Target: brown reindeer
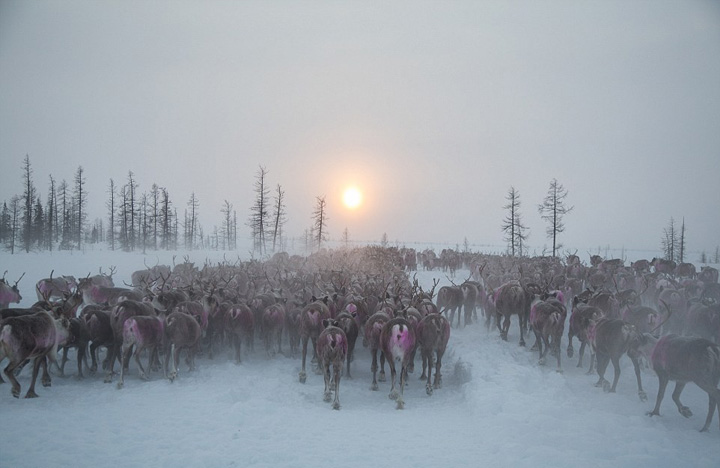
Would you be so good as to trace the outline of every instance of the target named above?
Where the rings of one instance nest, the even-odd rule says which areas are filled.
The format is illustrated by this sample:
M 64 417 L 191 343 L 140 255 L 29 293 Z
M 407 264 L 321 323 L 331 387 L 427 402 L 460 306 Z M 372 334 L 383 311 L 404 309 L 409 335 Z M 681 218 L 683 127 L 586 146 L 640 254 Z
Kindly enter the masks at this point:
M 542 300 L 538 299 L 531 305 L 530 318 L 530 322 L 536 338 L 536 342 L 539 353 L 539 365 L 545 365 L 545 357 L 549 350 L 556 356 L 557 362 L 557 371 L 562 373 L 561 362 L 560 343 L 564 329 L 564 325 L 567 313 L 565 306 L 559 301 L 554 299 Z
M 378 351 L 381 347 L 380 337 L 386 323 L 390 320 L 390 316 L 383 312 L 376 312 L 365 322 L 363 345 L 370 348 L 372 358 L 371 371 L 373 375 L 371 390 L 378 391 L 378 380 L 377 376 L 378 366 Z M 385 381 L 385 354 L 381 352 L 380 357 L 380 364 L 381 370 L 379 379 L 380 383 Z
M 304 307 L 301 313 L 300 320 L 300 334 L 302 345 L 302 366 L 299 375 L 299 379 L 300 383 L 305 383 L 307 378 L 306 369 L 306 359 L 307 355 L 308 341 L 312 341 L 312 345 L 313 353 L 316 354 L 317 344 L 317 339 L 324 328 L 322 321 L 330 318 L 330 313 L 326 303 L 322 300 L 315 300 L 313 297 L 313 302 Z
M 347 350 L 346 354 L 347 368 L 347 377 L 351 380 L 350 364 L 354 358 L 354 350 L 358 335 L 359 335 L 359 329 L 356 320 L 348 310 L 352 304 L 347 304 L 345 310 L 337 315 L 336 319 L 337 325 L 335 325 L 344 331 L 347 341 Z
M 158 350 L 162 344 L 164 332 L 164 322 L 162 318 L 155 316 L 135 316 L 127 319 L 123 325 L 123 336 L 122 355 L 123 365 L 121 366 L 120 379 L 116 387 L 121 389 L 124 385 L 124 378 L 125 368 L 132 354 L 134 354 L 135 360 L 140 372 L 140 378 L 143 380 L 149 380 L 148 376 L 140 361 L 140 355 L 144 349 L 148 349 L 149 353 L 148 360 L 148 366 L 151 370 L 154 362 L 159 361 L 158 356 Z
M 656 344 L 651 356 L 651 364 L 659 379 L 658 393 L 654 409 L 648 415 L 660 415 L 659 410 L 667 385 L 670 380 L 677 382 L 672 397 L 680 413 L 687 418 L 692 416 L 692 411 L 681 403 L 680 396 L 687 382 L 693 382 L 708 394 L 709 401 L 707 417 L 701 432 L 707 432 L 717 407 L 720 420 L 720 408 L 717 403 L 720 399 L 720 391 L 717 387 L 720 380 L 720 346 L 702 338 L 692 337 L 684 337 L 673 334 L 662 337 Z
M 323 373 L 325 386 L 324 393 L 324 401 L 329 402 L 334 392 L 334 398 L 332 408 L 336 410 L 340 410 L 339 393 L 339 387 L 342 368 L 348 352 L 348 345 L 347 338 L 344 331 L 340 328 L 338 320 L 325 319 L 322 321 L 324 328 L 317 339 L 316 350 L 320 367 Z M 332 365 L 332 376 L 330 369 Z
M 43 368 L 42 385 L 46 387 L 51 386 L 51 379 L 47 369 L 47 358 L 57 364 L 56 355 L 58 344 L 65 342 L 69 333 L 67 319 L 63 318 L 55 320 L 47 311 L 41 311 L 34 314 L 6 318 L 0 322 L 0 362 L 7 356 L 9 363 L 3 371 L 12 384 L 11 393 L 15 398 L 19 398 L 21 387 L 15 376 L 15 371 L 28 360 L 33 360 L 33 370 L 31 384 L 24 398 L 34 398 L 38 396 L 35 391 L 35 384 L 41 365 Z
M 569 320 L 568 333 L 568 341 L 567 354 L 570 359 L 574 356 L 573 337 L 577 337 L 581 344 L 580 347 L 577 367 L 582 367 L 582 362 L 586 346 L 589 342 L 588 332 L 595 324 L 599 320 L 604 316 L 603 312 L 599 308 L 580 302 L 577 296 L 573 299 L 573 310 Z M 594 368 L 594 357 L 591 357 L 589 371 L 586 373 L 591 374 Z
M 179 367 L 179 354 L 182 349 L 187 349 L 187 355 L 186 362 L 190 370 L 194 370 L 195 366 L 195 356 L 202 332 L 199 324 L 195 318 L 183 312 L 173 312 L 165 318 L 165 336 L 164 340 L 165 346 L 165 376 L 172 382 L 177 378 Z M 172 355 L 172 368 L 169 368 L 169 362 Z
M 245 346 L 251 350 L 254 348 L 254 316 L 251 310 L 246 304 L 242 303 L 234 305 L 226 303 L 221 306 L 227 310 L 225 317 L 225 328 L 235 352 L 235 360 L 236 364 L 241 364 L 241 350 L 243 341 L 245 341 Z
M 639 362 L 640 355 L 648 356 L 657 339 L 648 333 L 642 334 L 638 332 L 635 326 L 620 319 L 600 319 L 588 333 L 597 358 L 597 371 L 599 378 L 595 386 L 598 387 L 602 386 L 606 392 L 615 392 L 620 374 L 620 365 L 619 361 L 623 354 L 627 354 L 633 364 L 637 381 L 639 398 L 644 401 L 648 398 L 643 390 Z M 611 360 L 614 368 L 614 379 L 611 387 L 604 376 L 607 365 Z
M 439 389 L 442 385 L 442 376 L 441 372 L 442 362 L 442 358 L 446 349 L 450 334 L 450 325 L 447 319 L 439 314 L 429 314 L 422 319 L 418 325 L 416 334 L 418 345 L 421 351 L 422 361 L 422 371 L 421 380 L 427 378 L 426 391 L 427 395 L 432 395 L 434 389 Z M 435 377 L 431 386 L 433 361 L 435 364 Z
M 407 320 L 401 317 L 397 317 L 388 321 L 383 327 L 380 337 L 380 343 L 383 354 L 385 355 L 390 368 L 391 376 L 391 390 L 389 398 L 397 401 L 397 409 L 404 409 L 404 389 L 407 378 L 408 368 L 411 356 L 416 344 L 416 338 L 415 333 Z M 397 371 L 396 364 L 399 364 L 400 370 L 399 386 L 400 392 L 396 388 L 396 383 Z
M 24 277 L 25 273 L 11 286 L 6 282 L 4 275 L 0 280 L 0 309 L 4 309 L 8 307 L 10 303 L 18 303 L 22 301 L 22 297 L 19 292 L 18 288 L 18 284 L 20 280 Z

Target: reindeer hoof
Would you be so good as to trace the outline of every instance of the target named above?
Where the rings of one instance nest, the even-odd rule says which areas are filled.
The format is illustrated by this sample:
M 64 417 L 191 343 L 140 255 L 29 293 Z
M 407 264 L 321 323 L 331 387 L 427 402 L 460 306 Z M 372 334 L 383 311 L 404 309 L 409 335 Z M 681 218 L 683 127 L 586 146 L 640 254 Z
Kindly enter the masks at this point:
M 403 410 L 404 408 L 404 401 L 402 399 L 398 399 L 396 409 L 399 410 Z
M 524 347 L 526 346 L 526 344 L 524 340 L 522 340 L 519 342 L 519 346 Z
M 679 410 L 680 414 L 687 418 L 691 417 L 693 414 L 691 410 L 686 406 L 683 406 L 679 408 Z
M 42 382 L 43 387 L 51 387 L 52 384 L 50 379 L 43 379 Z
M 304 384 L 306 381 L 307 376 L 305 372 L 300 372 L 299 375 L 299 382 Z
M 393 400 L 397 400 L 399 396 L 398 392 L 396 391 L 390 391 L 392 392 L 388 395 L 389 399 Z
M 340 406 L 339 402 L 334 402 L 332 406 L 332 409 L 335 410 L 339 410 L 341 406 Z
M 428 396 L 432 396 L 433 392 L 433 387 L 431 385 L 427 385 L 426 388 L 426 392 Z
M 379 382 L 386 382 L 386 378 L 385 374 L 381 372 L 378 379 Z
M 645 392 L 644 391 L 640 391 L 638 394 L 641 401 L 647 401 L 647 396 Z
M 557 368 L 559 369 L 556 369 L 556 372 L 560 374 L 563 374 L 563 370 L 561 368 Z
M 602 384 L 603 391 L 607 393 L 613 392 L 613 391 L 608 381 L 604 381 Z
M 124 387 L 124 383 L 122 382 L 118 382 L 116 386 L 116 387 L 118 390 L 123 388 Z
M 20 392 L 18 388 L 18 390 L 13 389 L 11 393 L 14 398 L 19 398 L 19 396 Z
M 567 356 L 568 358 L 572 358 L 574 356 L 574 352 L 573 348 L 568 348 L 567 351 Z
M 660 416 L 659 412 L 652 411 L 648 411 L 647 413 L 646 411 L 646 415 L 650 417 L 655 416 Z
M 325 392 L 324 394 L 323 401 L 328 402 L 330 402 L 332 398 L 332 396 L 331 392 Z
M 371 389 L 373 391 L 377 391 L 378 389 L 378 384 L 374 382 L 371 386 L 370 390 Z
M 538 365 L 543 366 L 547 363 L 546 362 L 544 358 L 541 358 L 540 360 L 539 358 Z

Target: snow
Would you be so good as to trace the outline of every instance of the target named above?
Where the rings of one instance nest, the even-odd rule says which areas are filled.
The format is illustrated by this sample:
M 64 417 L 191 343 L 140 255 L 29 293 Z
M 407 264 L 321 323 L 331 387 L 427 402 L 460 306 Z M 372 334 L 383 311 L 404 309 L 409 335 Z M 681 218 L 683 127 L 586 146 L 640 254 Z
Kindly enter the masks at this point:
M 323 377 L 310 371 L 305 385 L 298 382 L 300 359 L 281 356 L 268 359 L 260 346 L 239 365 L 233 364 L 229 351 L 212 360 L 199 356 L 196 370 L 190 373 L 182 360 L 179 377 L 173 384 L 154 372 L 149 383 L 140 380 L 134 361 L 121 391 L 98 375 L 79 379 L 54 375 L 51 389 L 37 385 L 38 399 L 12 399 L 9 384 L 0 385 L 0 467 L 143 467 L 314 467 L 325 463 L 347 467 L 452 466 L 575 467 L 579 466 L 636 467 L 718 466 L 720 459 L 720 435 L 717 414 L 708 433 L 699 433 L 707 410 L 707 395 L 690 383 L 681 397 L 696 415 L 686 420 L 677 411 L 668 390 L 659 417 L 648 417 L 657 393 L 657 379 L 651 370 L 643 369 L 643 383 L 650 401 L 640 402 L 631 363 L 627 357 L 622 358 L 622 374 L 615 395 L 594 387 L 597 375 L 585 375 L 586 368 L 576 368 L 577 358 L 563 357 L 563 374 L 555 372 L 554 359 L 546 366 L 537 366 L 537 352 L 518 346 L 519 332 L 514 318 L 507 343 L 500 339 L 497 330 L 488 331 L 478 323 L 460 330 L 452 328 L 448 352 L 443 362 L 443 387 L 427 397 L 424 382 L 419 382 L 420 356 L 404 393 L 405 409 L 400 412 L 389 398 L 390 375 L 377 392 L 371 391 L 370 355 L 358 339 L 352 379 L 343 378 L 340 384 L 341 411 L 335 411 L 323 399 Z M 98 251 L 23 255 L 0 254 L 3 269 L 11 282 L 27 272 L 20 284 L 25 306 L 34 302 L 33 283 L 51 272 L 81 276 L 117 265 L 116 284 L 129 281 L 131 272 L 147 264 L 172 263 L 171 253 L 143 255 Z M 191 252 L 189 258 L 199 264 L 222 260 L 222 252 Z M 448 285 L 444 272 L 418 272 L 420 283 L 432 286 L 433 277 Z M 29 385 L 30 373 L 27 367 L 19 378 L 24 393 Z M 72 362 L 66 367 L 74 374 Z

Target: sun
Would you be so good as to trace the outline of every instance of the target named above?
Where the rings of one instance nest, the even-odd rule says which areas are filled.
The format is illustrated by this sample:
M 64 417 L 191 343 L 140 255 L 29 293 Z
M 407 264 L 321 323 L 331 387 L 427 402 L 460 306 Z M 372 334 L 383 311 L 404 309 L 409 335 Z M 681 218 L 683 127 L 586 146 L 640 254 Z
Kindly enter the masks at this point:
M 344 191 L 343 196 L 343 202 L 345 206 L 351 209 L 357 208 L 362 202 L 362 194 L 357 188 L 353 187 L 349 187 Z

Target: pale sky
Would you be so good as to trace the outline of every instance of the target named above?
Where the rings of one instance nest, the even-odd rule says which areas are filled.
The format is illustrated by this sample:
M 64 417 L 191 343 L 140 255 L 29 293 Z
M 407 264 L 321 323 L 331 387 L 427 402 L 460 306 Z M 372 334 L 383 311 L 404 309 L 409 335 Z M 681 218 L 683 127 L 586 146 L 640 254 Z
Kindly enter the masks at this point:
M 688 249 L 713 251 L 720 241 L 720 3 L 695 1 L 564 1 L 372 2 L 0 1 L 0 202 L 22 192 L 22 160 L 29 154 L 35 185 L 45 200 L 49 175 L 71 182 L 78 165 L 84 166 L 90 198 L 89 218 L 106 217 L 108 179 L 124 184 L 131 169 L 144 192 L 154 183 L 166 187 L 181 214 L 193 190 L 200 201 L 200 221 L 207 234 L 221 222 L 220 207 L 226 198 L 238 212 L 241 236 L 250 234 L 244 224 L 253 201 L 252 186 L 259 164 L 267 167 L 270 187 L 281 184 L 287 195 L 288 235 L 299 236 L 310 224 L 316 196 L 327 196 L 330 236 L 339 238 L 345 226 L 354 240 L 379 240 L 384 232 L 392 241 L 484 244 L 503 250 L 502 209 L 510 185 L 520 191 L 523 219 L 530 228 L 529 245 L 539 251 L 549 243 L 537 209 L 554 177 L 566 187 L 573 210 L 565 219 L 566 230 L 560 239 L 567 249 L 585 251 L 599 248 L 657 249 L 670 216 L 686 222 Z M 364 192 L 364 204 L 354 212 L 341 205 L 341 193 L 350 184 Z

